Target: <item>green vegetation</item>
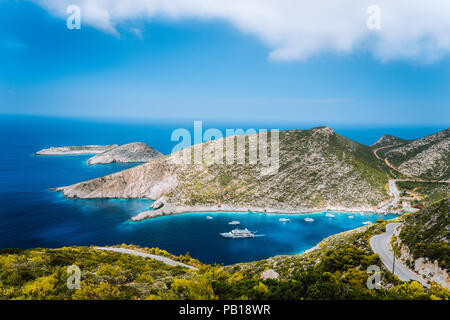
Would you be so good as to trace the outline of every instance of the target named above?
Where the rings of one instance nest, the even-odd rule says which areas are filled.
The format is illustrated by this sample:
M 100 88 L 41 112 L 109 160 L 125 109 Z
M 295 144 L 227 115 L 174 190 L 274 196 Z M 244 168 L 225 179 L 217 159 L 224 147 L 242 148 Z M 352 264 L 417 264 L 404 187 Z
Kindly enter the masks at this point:
M 423 257 L 433 261 L 438 260 L 440 267 L 448 271 L 449 267 L 450 247 L 449 243 L 450 239 L 450 234 L 448 228 L 450 224 L 449 209 L 450 199 L 448 198 L 423 209 L 419 212 L 406 216 L 404 220 L 404 226 L 399 236 L 402 242 L 407 245 L 415 259 Z
M 308 130 L 292 130 L 280 132 L 279 171 L 274 175 L 262 175 L 263 166 L 259 163 L 250 166 L 247 156 L 245 164 L 212 164 L 207 166 L 191 165 L 184 165 L 176 169 L 178 185 L 176 190 L 167 195 L 167 202 L 180 205 L 228 204 L 238 206 L 247 206 L 289 208 L 307 207 L 312 208 L 321 208 L 332 204 L 346 207 L 375 206 L 389 198 L 385 188 L 389 177 L 393 176 L 389 167 L 375 157 L 370 148 L 337 134 L 327 127 L 321 127 Z M 247 136 L 245 152 L 248 157 L 249 140 Z M 272 153 L 268 142 L 269 154 Z M 271 141 L 269 132 L 267 141 Z
M 402 139 L 395 136 L 389 135 L 385 135 L 381 137 L 377 142 L 370 146 L 372 150 L 373 149 L 380 148 L 389 146 L 394 145 L 398 145 L 406 143 L 410 141 Z
M 311 251 L 301 255 L 279 256 L 264 260 L 227 266 L 213 265 L 206 265 L 187 255 L 176 256 L 157 248 L 144 248 L 128 245 L 120 245 L 123 247 L 160 255 L 198 267 L 198 270 L 169 266 L 159 261 L 128 254 L 101 250 L 85 247 L 66 247 L 58 249 L 5 249 L 0 252 L 0 299 L 287 299 L 450 299 L 450 291 L 433 284 L 429 290 L 416 282 L 402 283 L 382 267 L 382 290 L 369 290 L 365 285 L 370 274 L 365 270 L 371 265 L 382 265 L 377 255 L 372 253 L 367 242 L 375 234 L 384 232 L 386 221 L 379 221 L 378 223 L 326 238 Z M 69 290 L 66 284 L 70 275 L 67 271 L 67 266 L 77 265 L 81 271 L 81 289 Z M 269 279 L 261 281 L 260 274 L 270 268 L 274 270 L 280 275 L 278 280 Z
M 450 195 L 450 187 L 448 183 L 411 181 L 398 181 L 397 184 L 398 188 L 403 191 L 407 194 L 411 196 L 418 196 L 420 199 L 415 199 L 412 203 L 413 205 L 420 202 L 426 206 L 430 205 L 436 202 L 449 197 Z
M 395 166 L 403 173 L 411 177 L 418 177 L 431 180 L 448 180 L 450 177 L 450 154 L 448 151 L 448 142 L 450 138 L 450 128 L 426 137 L 379 150 L 378 155 L 382 158 L 387 158 L 388 161 Z

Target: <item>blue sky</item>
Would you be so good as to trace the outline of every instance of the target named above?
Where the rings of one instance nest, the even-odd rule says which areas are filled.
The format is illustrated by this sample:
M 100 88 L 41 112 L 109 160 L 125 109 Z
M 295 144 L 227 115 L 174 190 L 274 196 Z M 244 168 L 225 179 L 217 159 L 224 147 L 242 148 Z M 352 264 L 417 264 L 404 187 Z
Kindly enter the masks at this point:
M 450 57 L 447 53 L 435 61 L 422 61 L 418 59 L 395 59 L 384 61 L 367 50 L 353 50 L 348 53 L 324 50 L 301 60 L 274 60 L 269 58 L 271 50 L 261 38 L 248 32 L 244 32 L 225 19 L 167 19 L 156 17 L 152 19 L 130 19 L 116 27 L 121 36 L 82 23 L 82 30 L 67 30 L 65 19 L 32 2 L 0 0 L 0 114 L 28 114 L 86 118 L 136 119 L 239 120 L 332 124 L 371 125 L 431 125 L 448 126 L 450 115 Z

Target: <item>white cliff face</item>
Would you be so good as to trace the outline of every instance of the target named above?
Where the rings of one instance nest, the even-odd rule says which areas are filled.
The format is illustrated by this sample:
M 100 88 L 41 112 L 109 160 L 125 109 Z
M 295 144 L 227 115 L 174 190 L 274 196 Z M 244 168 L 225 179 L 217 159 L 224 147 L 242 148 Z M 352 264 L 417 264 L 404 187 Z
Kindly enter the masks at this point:
M 148 163 L 125 170 L 106 176 L 79 183 L 67 187 L 57 188 L 53 190 L 58 191 L 62 191 L 64 196 L 71 198 L 82 198 L 86 199 L 103 198 L 118 198 L 122 199 L 141 198 L 156 200 L 176 187 L 177 180 L 173 165 L 169 161 L 165 161 L 163 156 Z
M 427 280 L 431 282 L 435 282 L 449 290 L 450 288 L 450 279 L 449 275 L 446 271 L 439 267 L 438 261 L 431 262 L 428 258 L 423 258 L 423 257 L 416 259 L 413 258 L 408 247 L 404 243 L 401 247 L 401 260 L 408 261 L 412 263 L 414 267 L 414 271 L 419 275 L 423 277 Z
M 91 158 L 87 160 L 87 164 L 91 165 L 113 163 L 143 163 L 148 162 L 154 159 L 162 156 L 162 154 L 154 149 L 150 147 L 146 144 L 142 142 L 135 142 L 115 147 L 96 155 Z

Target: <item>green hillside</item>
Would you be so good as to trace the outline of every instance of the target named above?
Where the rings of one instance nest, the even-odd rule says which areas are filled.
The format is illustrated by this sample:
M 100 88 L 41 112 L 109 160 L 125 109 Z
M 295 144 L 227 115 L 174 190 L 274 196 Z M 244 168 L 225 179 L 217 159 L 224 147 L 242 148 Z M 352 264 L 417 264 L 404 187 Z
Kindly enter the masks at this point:
M 450 233 L 449 229 L 450 223 L 450 217 L 449 213 L 450 199 L 446 198 L 414 214 L 408 215 L 404 221 L 404 226 L 399 236 L 403 243 L 407 245 L 415 260 L 424 256 L 432 261 L 437 260 L 441 268 L 449 271 L 450 245 Z
M 383 158 L 387 158 L 390 163 L 398 168 L 401 172 L 410 177 L 416 177 L 433 180 L 446 180 L 450 179 L 450 128 L 426 137 L 388 148 L 382 149 L 378 151 L 378 155 Z
M 369 147 L 371 147 L 371 149 L 383 148 L 384 147 L 396 145 L 397 146 L 408 143 L 410 141 L 408 140 L 402 139 L 395 136 L 389 135 L 383 135 L 382 137 Z
M 85 247 L 68 247 L 57 249 L 37 249 L 21 250 L 7 249 L 0 251 L 0 299 L 208 299 L 393 299 L 450 299 L 450 292 L 439 286 L 433 284 L 428 290 L 416 282 L 402 283 L 382 267 L 382 288 L 378 290 L 367 289 L 366 283 L 370 274 L 366 271 L 367 267 L 374 264 L 381 266 L 378 256 L 370 251 L 368 241 L 372 235 L 383 232 L 385 228 L 385 221 L 371 226 L 364 227 L 326 238 L 311 251 L 302 255 L 279 256 L 264 260 L 227 266 L 217 266 L 205 265 L 187 255 L 176 257 L 162 250 L 122 245 L 127 248 L 168 257 L 198 267 L 197 271 L 178 266 L 172 267 L 158 261 L 124 253 L 106 251 Z M 81 269 L 81 288 L 77 290 L 69 290 L 66 284 L 68 279 L 67 266 L 76 265 Z M 279 274 L 279 279 L 261 279 L 261 274 L 270 268 Z

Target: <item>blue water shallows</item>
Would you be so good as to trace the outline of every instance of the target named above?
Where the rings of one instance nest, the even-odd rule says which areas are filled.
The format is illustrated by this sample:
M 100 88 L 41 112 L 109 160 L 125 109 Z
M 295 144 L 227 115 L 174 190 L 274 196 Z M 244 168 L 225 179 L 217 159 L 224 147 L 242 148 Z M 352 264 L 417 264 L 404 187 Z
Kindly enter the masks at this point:
M 51 187 L 63 186 L 130 168 L 137 164 L 117 164 L 86 166 L 86 160 L 91 156 L 34 156 L 33 152 L 51 146 L 94 144 L 121 144 L 134 141 L 144 141 L 165 153 L 171 149 L 170 132 L 178 126 L 163 125 L 146 127 L 142 126 L 106 125 L 69 120 L 33 119 L 27 122 L 20 118 L 0 122 L 0 148 L 2 152 L 0 159 L 0 248 L 15 247 L 25 248 L 40 247 L 56 247 L 74 245 L 109 245 L 129 243 L 150 247 L 156 246 L 176 254 L 188 253 L 206 263 L 222 263 L 226 264 L 267 258 L 274 255 L 299 253 L 315 245 L 325 237 L 361 226 L 364 221 L 375 221 L 379 218 L 390 219 L 395 215 L 354 214 L 351 220 L 346 213 L 336 213 L 334 218 L 325 217 L 325 213 L 303 215 L 279 215 L 256 213 L 194 213 L 163 217 L 136 223 L 128 222 L 129 218 L 151 206 L 151 200 L 77 200 L 64 198 L 61 194 L 49 191 Z M 241 221 L 240 228 L 247 228 L 265 236 L 248 239 L 229 239 L 221 237 L 218 233 L 231 231 L 235 227 L 227 223 L 233 220 Z M 278 220 L 284 217 L 292 220 L 286 224 Z M 313 218 L 314 222 L 303 221 L 307 217 Z M 205 219 L 208 215 L 215 219 Z

